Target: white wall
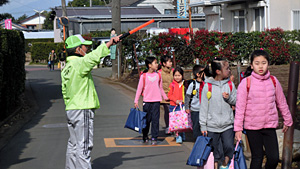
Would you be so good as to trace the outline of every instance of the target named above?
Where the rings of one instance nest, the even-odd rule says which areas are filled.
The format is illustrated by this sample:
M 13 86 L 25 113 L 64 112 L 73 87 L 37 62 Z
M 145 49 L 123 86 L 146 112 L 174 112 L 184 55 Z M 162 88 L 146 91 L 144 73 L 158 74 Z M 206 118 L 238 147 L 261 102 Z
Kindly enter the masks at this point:
M 270 27 L 273 28 L 279 27 L 285 30 L 292 30 L 292 10 L 300 10 L 300 0 L 284 0 L 286 1 L 278 0 L 270 0 Z
M 164 10 L 167 9 L 175 9 L 175 7 L 173 4 L 172 6 L 173 0 L 146 0 L 137 5 L 138 6 L 153 6 L 162 14 L 164 14 Z M 176 1 L 177 3 L 177 0 Z

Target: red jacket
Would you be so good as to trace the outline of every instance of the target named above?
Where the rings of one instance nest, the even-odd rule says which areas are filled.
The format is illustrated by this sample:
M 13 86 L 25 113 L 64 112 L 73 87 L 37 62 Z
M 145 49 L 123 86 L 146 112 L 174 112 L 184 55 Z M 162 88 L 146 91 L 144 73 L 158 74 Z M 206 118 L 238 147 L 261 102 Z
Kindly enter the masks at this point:
M 185 92 L 184 88 L 184 84 L 183 82 L 181 86 L 179 86 L 178 81 L 177 83 L 174 79 L 173 81 L 169 86 L 168 98 L 170 99 L 170 105 L 175 106 L 176 106 L 176 101 L 178 100 L 182 100 L 184 103 L 184 97 L 185 95 L 184 90 Z

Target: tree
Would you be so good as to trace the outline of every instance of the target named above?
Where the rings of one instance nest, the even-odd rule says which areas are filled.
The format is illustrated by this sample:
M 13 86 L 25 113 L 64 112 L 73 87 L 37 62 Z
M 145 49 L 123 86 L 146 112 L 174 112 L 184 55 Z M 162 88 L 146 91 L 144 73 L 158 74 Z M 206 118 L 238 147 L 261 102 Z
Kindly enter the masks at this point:
M 68 3 L 68 7 L 85 7 L 83 6 L 87 7 L 90 7 L 90 1 L 88 0 L 72 0 L 74 1 L 69 1 Z M 92 5 L 103 6 L 109 3 L 109 0 L 105 0 L 105 2 L 98 0 L 92 0 Z
M 1 21 L 5 19 L 12 19 L 12 22 L 15 22 L 15 19 L 11 14 L 7 13 L 2 13 L 4 14 L 0 14 L 0 21 Z M 0 0 L 0 1 L 1 1 L 2 0 Z
M 17 19 L 16 20 L 17 25 L 18 24 L 23 20 L 29 17 L 25 14 L 24 14 Z
M 4 5 L 4 4 L 8 3 L 8 0 L 0 0 L 0 6 Z
M 43 25 L 43 29 L 49 30 L 53 30 L 53 23 L 54 21 L 49 20 L 50 16 L 50 15 L 52 11 L 48 12 L 49 13 L 45 12 L 43 13 L 46 17 L 46 18 Z

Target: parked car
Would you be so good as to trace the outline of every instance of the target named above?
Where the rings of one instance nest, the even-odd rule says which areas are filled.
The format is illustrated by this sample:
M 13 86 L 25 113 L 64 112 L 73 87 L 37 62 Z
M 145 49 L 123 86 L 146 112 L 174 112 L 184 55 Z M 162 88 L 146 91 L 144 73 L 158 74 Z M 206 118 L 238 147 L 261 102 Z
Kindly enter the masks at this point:
M 92 40 L 93 42 L 92 49 L 95 49 L 100 45 L 104 43 L 106 44 L 110 39 L 109 37 L 93 37 Z M 110 56 L 110 54 L 106 56 L 102 58 L 101 57 L 100 64 L 101 65 L 104 67 L 105 66 L 110 67 L 112 66 L 112 62 Z

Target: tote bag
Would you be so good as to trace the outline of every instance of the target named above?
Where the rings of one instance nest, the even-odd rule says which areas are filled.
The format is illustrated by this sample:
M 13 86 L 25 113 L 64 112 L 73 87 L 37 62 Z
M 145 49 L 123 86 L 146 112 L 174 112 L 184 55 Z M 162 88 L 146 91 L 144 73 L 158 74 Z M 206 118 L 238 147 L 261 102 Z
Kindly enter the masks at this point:
M 130 112 L 125 125 L 124 128 L 128 128 L 137 132 L 141 133 L 143 128 L 147 127 L 146 126 L 146 114 L 148 113 L 140 111 L 139 109 L 132 108 L 131 107 Z
M 198 136 L 196 141 L 194 145 L 191 153 L 188 159 L 186 164 L 188 165 L 201 167 L 205 165 L 212 151 L 212 145 L 211 147 L 212 138 L 208 137 L 200 136 Z
M 213 152 L 210 152 L 210 154 L 205 164 L 203 164 L 205 165 L 201 167 L 197 167 L 197 169 L 214 169 L 214 159 Z
M 192 131 L 192 124 L 191 115 L 190 113 L 186 113 L 184 109 L 183 111 L 181 104 L 180 105 L 180 109 L 179 111 L 175 111 L 175 110 L 177 106 L 173 109 L 173 112 L 170 112 L 169 115 L 169 132 L 176 132 L 174 131 L 181 132 L 185 132 Z
M 242 146 L 240 145 L 241 141 L 238 141 L 236 144 L 235 151 L 233 155 L 233 159 L 232 157 L 229 167 L 229 169 L 247 169 L 246 161 L 243 153 Z

